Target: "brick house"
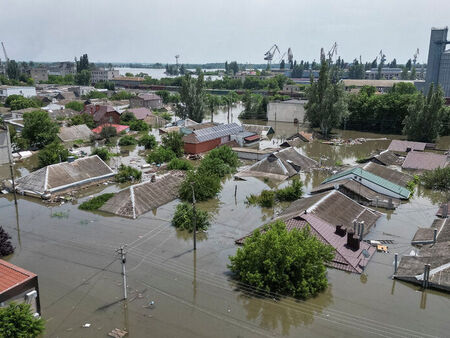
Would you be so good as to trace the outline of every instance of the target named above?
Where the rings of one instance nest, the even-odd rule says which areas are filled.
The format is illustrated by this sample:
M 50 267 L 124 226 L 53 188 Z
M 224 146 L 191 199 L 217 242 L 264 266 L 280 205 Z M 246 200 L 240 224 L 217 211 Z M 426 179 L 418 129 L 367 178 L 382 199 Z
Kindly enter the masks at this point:
M 130 99 L 130 108 L 134 108 L 143 107 L 150 109 L 158 109 L 163 107 L 163 103 L 161 97 L 153 93 L 141 93 L 137 95 L 137 96 Z
M 120 124 L 120 114 L 114 107 L 109 105 L 90 104 L 85 106 L 85 110 L 82 112 L 87 113 L 92 115 L 96 125 L 109 124 Z
M 235 123 L 225 124 L 203 129 L 195 130 L 191 133 L 183 137 L 184 145 L 184 149 L 185 153 L 192 154 L 196 154 L 205 152 L 213 149 L 221 145 L 223 145 L 232 141 L 232 135 L 235 135 L 239 133 L 244 129 L 240 126 Z

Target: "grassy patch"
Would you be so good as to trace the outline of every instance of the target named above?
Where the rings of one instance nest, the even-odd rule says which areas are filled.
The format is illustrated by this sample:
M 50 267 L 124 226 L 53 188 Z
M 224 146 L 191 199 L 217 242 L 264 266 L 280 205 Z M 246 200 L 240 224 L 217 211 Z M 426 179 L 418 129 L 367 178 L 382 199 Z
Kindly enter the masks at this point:
M 112 193 L 106 193 L 101 195 L 100 195 L 93 198 L 87 201 L 86 201 L 79 205 L 79 209 L 84 210 L 90 210 L 88 211 L 98 210 L 107 201 L 115 195 Z

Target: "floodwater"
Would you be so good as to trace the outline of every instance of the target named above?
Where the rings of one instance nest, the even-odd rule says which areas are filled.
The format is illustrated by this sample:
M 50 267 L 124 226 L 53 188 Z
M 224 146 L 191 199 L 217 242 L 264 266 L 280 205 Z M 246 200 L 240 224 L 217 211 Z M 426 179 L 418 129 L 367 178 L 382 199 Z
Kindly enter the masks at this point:
M 209 232 L 198 235 L 197 252 L 193 251 L 192 234 L 175 230 L 170 223 L 177 200 L 133 220 L 78 210 L 77 203 L 86 199 L 89 194 L 119 189 L 114 185 L 95 187 L 82 195 L 77 202 L 53 206 L 46 205 L 35 199 L 19 197 L 18 215 L 11 194 L 0 197 L 0 223 L 11 235 L 16 251 L 8 260 L 39 275 L 42 310 L 46 323 L 46 337 L 104 337 L 115 328 L 127 329 L 130 337 L 257 337 L 263 336 L 302 337 L 446 337 L 450 329 L 449 313 L 450 295 L 429 290 L 421 291 L 419 287 L 391 279 L 394 253 L 407 254 L 413 249 L 409 243 L 417 228 L 430 226 L 439 203 L 446 198 L 441 194 L 420 189 L 410 201 L 389 214 L 380 209 L 384 214 L 367 238 L 395 240 L 387 254 L 376 253 L 363 275 L 351 274 L 332 269 L 328 269 L 329 287 L 325 292 L 307 301 L 298 301 L 288 297 L 279 299 L 265 296 L 260 290 L 231 281 L 227 267 L 228 257 L 236 252 L 234 241 L 273 217 L 278 209 L 263 209 L 245 204 L 245 197 L 274 185 L 252 177 L 245 181 L 234 181 L 228 177 L 218 198 L 198 204 L 199 208 L 210 211 L 214 218 Z M 316 143 L 302 145 L 301 151 L 314 158 L 325 157 L 331 166 L 337 161 L 351 164 L 357 158 L 386 147 L 390 141 L 370 141 L 359 145 L 335 147 Z M 115 252 L 118 247 L 127 243 L 128 300 L 124 302 L 121 265 Z M 301 175 L 307 192 L 326 177 L 326 172 L 319 171 Z M 296 125 L 276 123 L 274 143 L 298 130 Z M 391 136 L 347 131 L 336 131 L 344 137 L 387 137 Z M 439 147 L 449 147 L 450 138 L 442 138 Z M 133 158 L 140 151 L 136 147 L 130 150 Z M 227 118 L 219 111 L 216 121 Z M 1 166 L 0 175 L 10 173 Z M 91 324 L 88 329 L 81 326 L 87 323 Z M 26 171 L 18 164 L 18 171 Z

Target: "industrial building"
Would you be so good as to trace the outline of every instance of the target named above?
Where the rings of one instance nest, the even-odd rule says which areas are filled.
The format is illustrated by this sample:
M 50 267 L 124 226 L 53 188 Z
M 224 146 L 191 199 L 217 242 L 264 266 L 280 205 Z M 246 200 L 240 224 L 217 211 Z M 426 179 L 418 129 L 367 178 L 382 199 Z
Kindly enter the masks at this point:
M 0 99 L 2 98 L 6 99 L 8 96 L 13 95 L 19 95 L 23 96 L 27 98 L 33 97 L 37 95 L 35 87 L 31 87 L 11 86 L 0 86 Z
M 91 82 L 94 84 L 100 82 L 112 81 L 115 78 L 120 76 L 119 71 L 120 70 L 98 68 L 100 69 L 91 70 Z
M 450 50 L 446 50 L 446 45 L 450 43 L 447 39 L 448 27 L 443 28 L 432 28 L 431 33 L 428 58 L 425 88 L 427 92 L 431 84 L 440 85 L 444 92 L 444 97 L 450 97 Z
M 283 122 L 302 123 L 304 119 L 305 113 L 305 109 L 304 107 L 307 101 L 305 100 L 296 100 L 292 100 L 282 101 L 269 102 L 267 110 L 268 121 Z

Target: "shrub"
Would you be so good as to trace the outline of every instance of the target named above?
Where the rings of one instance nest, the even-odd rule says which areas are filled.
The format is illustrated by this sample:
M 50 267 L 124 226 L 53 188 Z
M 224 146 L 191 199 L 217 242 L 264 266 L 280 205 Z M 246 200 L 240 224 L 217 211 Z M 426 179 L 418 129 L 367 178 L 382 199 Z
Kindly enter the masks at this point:
M 179 192 L 180 198 L 183 200 L 192 202 L 192 184 L 194 188 L 195 197 L 197 201 L 204 201 L 216 196 L 220 192 L 222 188 L 220 178 L 216 177 L 218 176 L 204 174 L 198 171 L 188 171 L 186 176 L 180 187 Z
M 38 154 L 39 167 L 45 167 L 45 166 L 66 161 L 69 155 L 69 151 L 60 143 L 55 141 L 41 149 Z
M 443 168 L 438 168 L 434 170 L 426 172 L 421 176 L 421 180 L 423 184 L 426 188 L 431 189 L 446 191 L 450 190 L 450 166 Z
M 100 137 L 103 139 L 109 140 L 109 138 L 117 136 L 117 132 L 116 128 L 115 128 L 111 126 L 104 126 L 101 131 L 100 133 Z
M 131 98 L 135 96 L 133 93 L 122 90 L 112 95 L 111 98 L 113 100 L 126 100 Z
M 65 108 L 74 110 L 80 112 L 84 109 L 84 104 L 82 102 L 76 101 L 70 101 L 72 102 L 68 102 L 65 106 Z
M 323 243 L 310 233 L 309 227 L 288 231 L 284 222 L 276 221 L 264 232 L 257 230 L 245 240 L 243 247 L 238 249 L 235 256 L 229 256 L 230 262 L 229 268 L 240 281 L 253 287 L 270 292 L 278 293 L 304 299 L 314 296 L 327 288 L 328 284 L 325 265 L 333 259 L 334 255 L 332 246 Z
M 198 171 L 201 172 L 206 175 L 213 175 L 217 176 L 221 178 L 229 174 L 234 170 L 219 158 L 210 157 L 206 156 L 201 162 Z
M 109 148 L 103 147 L 100 148 L 95 148 L 93 152 L 92 151 L 92 155 L 97 155 L 104 161 L 110 160 L 111 154 L 108 149 Z
M 132 121 L 136 121 L 136 117 L 135 117 L 134 113 L 127 111 L 126 111 L 121 115 L 120 119 L 120 123 L 126 125 Z
M 126 136 L 121 137 L 119 141 L 119 145 L 122 146 L 136 145 L 138 142 L 133 136 L 129 135 L 124 135 Z
M 0 226 L 0 257 L 7 256 L 13 253 L 14 252 L 14 248 L 10 240 L 11 236 Z
M 160 117 L 170 122 L 172 121 L 172 115 L 170 113 L 166 112 L 162 112 L 160 115 Z
M 165 163 L 170 161 L 174 158 L 176 157 L 175 153 L 170 149 L 165 148 L 161 146 L 158 146 L 149 154 L 147 158 L 147 162 L 151 164 L 152 163 L 160 164 Z
M 239 160 L 237 154 L 228 146 L 222 146 L 212 150 L 208 153 L 206 157 L 213 158 L 218 158 L 222 160 L 228 166 L 233 169 L 237 168 L 239 165 Z
M 23 114 L 24 126 L 22 133 L 22 137 L 26 139 L 31 146 L 35 146 L 41 148 L 57 139 L 57 135 L 59 131 L 59 127 L 57 123 L 51 120 L 49 113 L 45 111 L 40 110 Z
M 120 183 L 122 183 L 130 181 L 135 182 L 133 181 L 138 181 L 140 180 L 142 176 L 142 172 L 137 169 L 121 164 L 119 168 L 118 174 L 116 176 L 116 181 Z
M 185 203 L 178 204 L 174 215 L 172 221 L 172 225 L 181 230 L 188 230 L 189 232 L 193 232 L 194 224 L 194 213 L 192 205 Z M 208 212 L 201 210 L 196 208 L 195 217 L 196 223 L 196 227 L 197 231 L 205 231 L 210 225 Z
M 262 207 L 270 208 L 274 206 L 275 200 L 275 192 L 271 190 L 263 190 L 260 195 L 253 195 L 253 194 L 247 197 L 247 203 L 252 204 L 252 205 L 256 204 Z
M 0 337 L 7 338 L 29 337 L 31 338 L 40 336 L 44 331 L 44 322 L 42 318 L 36 318 L 32 313 L 30 305 L 25 303 L 18 304 L 14 303 L 10 303 L 7 307 L 0 308 Z
M 131 121 L 129 124 L 130 130 L 137 131 L 148 131 L 149 129 L 149 125 L 143 121 L 141 120 L 134 120 L 136 121 Z
M 70 125 L 78 125 L 85 124 L 91 129 L 95 127 L 95 125 L 94 120 L 92 115 L 87 113 L 80 113 L 82 114 L 77 114 L 71 117 L 70 118 Z
M 275 193 L 277 201 L 293 201 L 298 199 L 302 197 L 303 193 L 303 184 L 298 177 L 295 177 L 287 187 L 281 189 L 277 189 Z
M 93 90 L 94 91 L 89 92 L 89 94 L 87 96 L 88 99 L 100 99 L 107 98 L 107 93 Z
M 87 210 L 91 211 L 99 209 L 102 206 L 111 198 L 114 196 L 114 193 L 106 193 L 95 197 L 87 201 L 86 201 L 79 205 L 79 209 L 83 210 Z
M 170 149 L 175 153 L 176 157 L 180 157 L 183 155 L 184 151 L 183 146 L 184 148 L 184 142 L 183 142 L 181 133 L 175 132 L 170 132 L 168 133 L 162 137 L 162 145 L 166 148 Z
M 147 149 L 152 149 L 158 144 L 154 135 L 143 135 L 138 141 L 139 146 L 144 146 L 146 150 Z
M 178 158 L 174 158 L 168 163 L 168 167 L 166 167 L 170 170 L 192 170 L 193 168 L 193 166 L 191 162 L 185 159 Z

